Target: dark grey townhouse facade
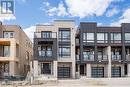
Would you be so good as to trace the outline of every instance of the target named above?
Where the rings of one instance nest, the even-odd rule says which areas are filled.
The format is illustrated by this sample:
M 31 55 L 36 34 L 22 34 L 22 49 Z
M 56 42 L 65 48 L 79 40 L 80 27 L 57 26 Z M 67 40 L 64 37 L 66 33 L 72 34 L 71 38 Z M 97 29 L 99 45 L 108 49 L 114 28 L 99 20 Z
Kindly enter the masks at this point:
M 125 77 L 130 76 L 130 23 L 123 23 L 122 22 L 121 27 L 113 27 L 97 26 L 97 23 L 95 23 L 81 22 L 77 30 L 76 35 L 76 72 L 79 72 L 80 75 L 85 75 L 88 77 L 93 77 L 95 78 L 100 77 L 98 78 L 107 77 Z

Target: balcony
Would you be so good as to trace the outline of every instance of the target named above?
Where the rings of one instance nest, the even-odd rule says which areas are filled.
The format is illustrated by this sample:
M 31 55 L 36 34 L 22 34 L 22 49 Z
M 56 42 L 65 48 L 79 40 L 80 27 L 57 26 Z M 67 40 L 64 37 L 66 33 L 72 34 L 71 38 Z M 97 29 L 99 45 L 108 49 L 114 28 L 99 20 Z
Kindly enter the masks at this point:
M 108 55 L 98 55 L 98 61 L 108 61 Z
M 83 61 L 94 61 L 94 55 L 83 55 Z
M 40 58 L 44 58 L 44 59 L 48 58 L 52 58 L 52 51 L 44 51 L 40 50 L 38 51 L 38 55 Z
M 56 32 L 52 32 L 47 34 L 43 34 L 42 32 L 34 32 L 34 38 L 42 38 L 46 39 L 57 38 L 57 33 Z
M 121 61 L 122 59 L 121 60 L 121 55 L 111 55 L 112 61 Z
M 130 54 L 127 54 L 126 56 L 126 60 L 129 61 L 130 61 Z

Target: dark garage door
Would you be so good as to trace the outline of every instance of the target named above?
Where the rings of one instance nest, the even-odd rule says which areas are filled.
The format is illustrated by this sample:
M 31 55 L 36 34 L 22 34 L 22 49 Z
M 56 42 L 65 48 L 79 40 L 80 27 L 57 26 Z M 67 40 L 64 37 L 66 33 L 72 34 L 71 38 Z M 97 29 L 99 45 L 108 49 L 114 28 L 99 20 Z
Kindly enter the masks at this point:
M 96 78 L 100 78 L 104 77 L 104 67 L 92 67 L 92 72 L 91 70 L 92 74 L 92 77 Z
M 58 78 L 70 78 L 70 67 L 58 67 Z
M 112 77 L 121 77 L 121 67 L 112 67 Z

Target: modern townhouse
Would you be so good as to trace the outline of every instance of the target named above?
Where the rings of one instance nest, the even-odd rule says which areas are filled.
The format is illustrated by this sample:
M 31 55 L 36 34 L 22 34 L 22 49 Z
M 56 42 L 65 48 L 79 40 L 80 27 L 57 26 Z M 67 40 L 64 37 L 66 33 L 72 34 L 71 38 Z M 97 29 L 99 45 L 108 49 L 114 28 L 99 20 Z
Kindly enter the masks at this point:
M 32 42 L 30 40 L 21 28 L 20 26 L 16 25 L 3 25 L 0 21 L 0 78 L 3 78 L 3 76 L 8 76 L 8 75 L 12 76 L 17 75 L 26 75 L 29 70 L 29 67 L 30 61 L 32 57 Z
M 75 78 L 75 35 L 76 31 L 75 26 L 75 22 L 72 20 L 55 20 L 53 24 L 51 25 L 46 25 L 40 24 L 36 26 L 36 31 L 34 34 L 34 54 L 33 69 L 34 77 L 43 76 L 49 76 L 47 75 L 57 78 Z
M 96 78 L 99 77 L 99 78 L 106 77 L 125 77 L 130 76 L 130 23 L 123 23 L 122 22 L 121 27 L 113 27 L 97 26 L 97 23 L 95 23 L 81 22 L 78 28 L 76 35 L 76 72 L 78 72 L 81 74 L 79 75 L 84 75 L 89 78 L 92 77 Z

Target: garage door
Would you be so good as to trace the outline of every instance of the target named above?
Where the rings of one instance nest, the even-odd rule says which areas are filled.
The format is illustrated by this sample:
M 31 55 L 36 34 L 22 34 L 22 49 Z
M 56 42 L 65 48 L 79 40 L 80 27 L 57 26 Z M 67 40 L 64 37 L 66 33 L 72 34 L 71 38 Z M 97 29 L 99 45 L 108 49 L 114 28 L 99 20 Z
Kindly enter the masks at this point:
M 92 77 L 96 78 L 100 78 L 104 77 L 104 67 L 92 67 L 91 73 L 92 71 L 91 75 L 92 73 Z
M 70 67 L 58 67 L 58 78 L 70 78 Z
M 112 67 L 112 77 L 121 77 L 121 67 Z

